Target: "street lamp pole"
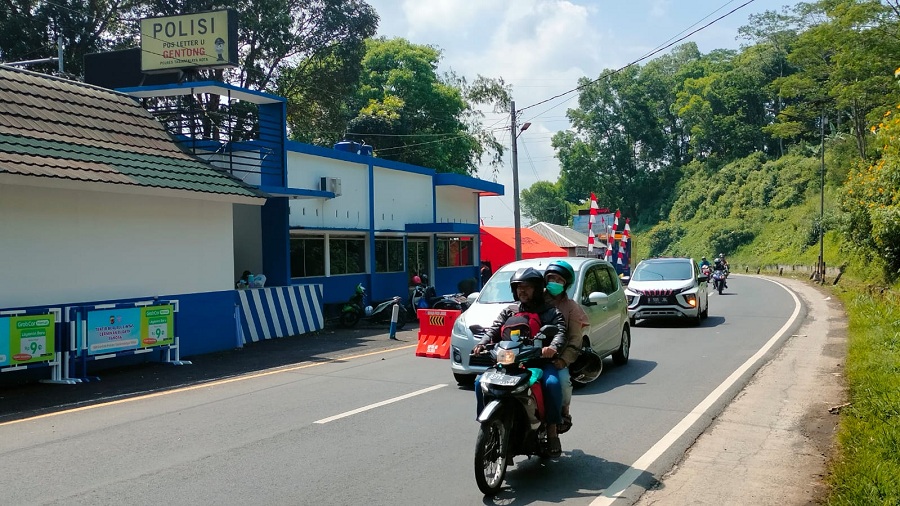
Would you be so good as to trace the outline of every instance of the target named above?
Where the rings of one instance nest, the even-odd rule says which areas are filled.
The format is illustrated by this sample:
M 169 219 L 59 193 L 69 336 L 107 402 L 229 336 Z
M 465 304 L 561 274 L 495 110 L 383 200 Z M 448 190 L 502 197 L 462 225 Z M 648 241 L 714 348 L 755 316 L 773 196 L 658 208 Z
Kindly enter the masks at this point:
M 522 260 L 521 226 L 519 190 L 518 165 L 517 142 L 518 135 L 523 131 L 527 129 L 531 124 L 527 122 L 522 125 L 521 129 L 517 129 L 515 101 L 510 101 L 511 117 L 511 147 L 512 165 L 513 187 L 514 236 L 515 238 L 515 260 Z

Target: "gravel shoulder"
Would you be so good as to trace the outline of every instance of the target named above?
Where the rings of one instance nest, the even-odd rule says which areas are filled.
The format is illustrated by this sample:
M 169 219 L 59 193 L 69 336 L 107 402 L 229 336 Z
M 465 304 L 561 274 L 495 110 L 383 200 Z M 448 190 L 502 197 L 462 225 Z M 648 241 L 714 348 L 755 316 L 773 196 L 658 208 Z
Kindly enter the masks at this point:
M 748 384 L 691 447 L 680 462 L 660 480 L 659 485 L 643 494 L 637 504 L 642 506 L 681 504 L 704 505 L 743 504 L 785 506 L 823 503 L 827 493 L 825 480 L 829 460 L 833 453 L 839 416 L 829 412 L 829 408 L 843 404 L 846 398 L 843 374 L 847 343 L 847 319 L 841 303 L 816 286 L 794 279 L 760 276 L 785 285 L 795 292 L 807 307 L 807 315 L 797 333 L 791 336 L 772 361 L 762 367 Z

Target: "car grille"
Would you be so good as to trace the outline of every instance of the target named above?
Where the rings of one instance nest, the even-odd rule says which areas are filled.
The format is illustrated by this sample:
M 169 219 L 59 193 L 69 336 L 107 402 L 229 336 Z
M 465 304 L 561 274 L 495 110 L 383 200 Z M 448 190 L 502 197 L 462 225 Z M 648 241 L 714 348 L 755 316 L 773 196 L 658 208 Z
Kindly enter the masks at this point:
M 675 295 L 684 291 L 685 287 L 680 289 L 645 289 L 641 290 L 637 289 L 632 289 L 633 292 L 640 294 L 640 304 L 653 305 L 671 305 L 678 304 Z

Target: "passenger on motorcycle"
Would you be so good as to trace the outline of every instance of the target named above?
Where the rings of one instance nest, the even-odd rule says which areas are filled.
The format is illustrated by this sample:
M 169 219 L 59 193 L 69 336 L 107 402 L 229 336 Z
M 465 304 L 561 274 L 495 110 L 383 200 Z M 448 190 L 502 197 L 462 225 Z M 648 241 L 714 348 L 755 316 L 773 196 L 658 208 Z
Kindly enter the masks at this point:
M 567 337 L 566 324 L 562 313 L 544 300 L 545 279 L 535 268 L 528 267 L 517 270 L 509 281 L 514 300 L 518 302 L 503 309 L 490 328 L 485 329 L 485 335 L 480 343 L 476 344 L 472 353 L 477 354 L 484 350 L 486 344 L 500 342 L 503 338 L 501 331 L 505 323 L 518 313 L 535 314 L 539 316 L 540 326 L 553 325 L 559 328 L 551 343 L 546 343 L 542 350 L 542 358 L 555 359 L 564 348 Z M 559 440 L 557 427 L 562 421 L 561 413 L 562 405 L 562 388 L 557 367 L 550 362 L 542 367 L 543 374 L 541 380 L 544 396 L 545 419 L 550 457 L 558 457 L 561 453 L 561 444 Z M 483 409 L 483 399 L 479 376 L 475 382 L 475 389 L 478 413 Z
M 570 406 L 572 395 L 572 385 L 568 368 L 580 355 L 583 345 L 583 328 L 590 326 L 589 318 L 580 304 L 569 298 L 566 291 L 574 280 L 574 270 L 568 262 L 560 260 L 549 264 L 544 273 L 544 278 L 546 282 L 547 302 L 557 308 L 564 316 L 567 328 L 566 341 L 558 358 L 553 360 L 553 364 L 558 370 L 558 374 L 562 389 L 562 405 L 561 414 L 562 422 L 558 428 L 558 433 L 564 433 L 572 427 L 572 419 L 570 413 Z

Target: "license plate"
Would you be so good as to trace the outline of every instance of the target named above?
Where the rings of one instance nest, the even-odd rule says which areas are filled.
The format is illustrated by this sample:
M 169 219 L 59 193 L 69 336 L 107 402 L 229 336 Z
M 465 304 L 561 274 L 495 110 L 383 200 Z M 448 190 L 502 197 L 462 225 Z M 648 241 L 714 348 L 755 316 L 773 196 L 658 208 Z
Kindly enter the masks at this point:
M 665 297 L 650 297 L 649 299 L 649 303 L 654 304 L 666 304 L 667 302 L 667 298 Z
M 505 375 L 505 374 L 494 372 L 487 372 L 482 375 L 481 382 L 501 386 L 514 386 L 519 382 L 520 378 L 516 376 Z

